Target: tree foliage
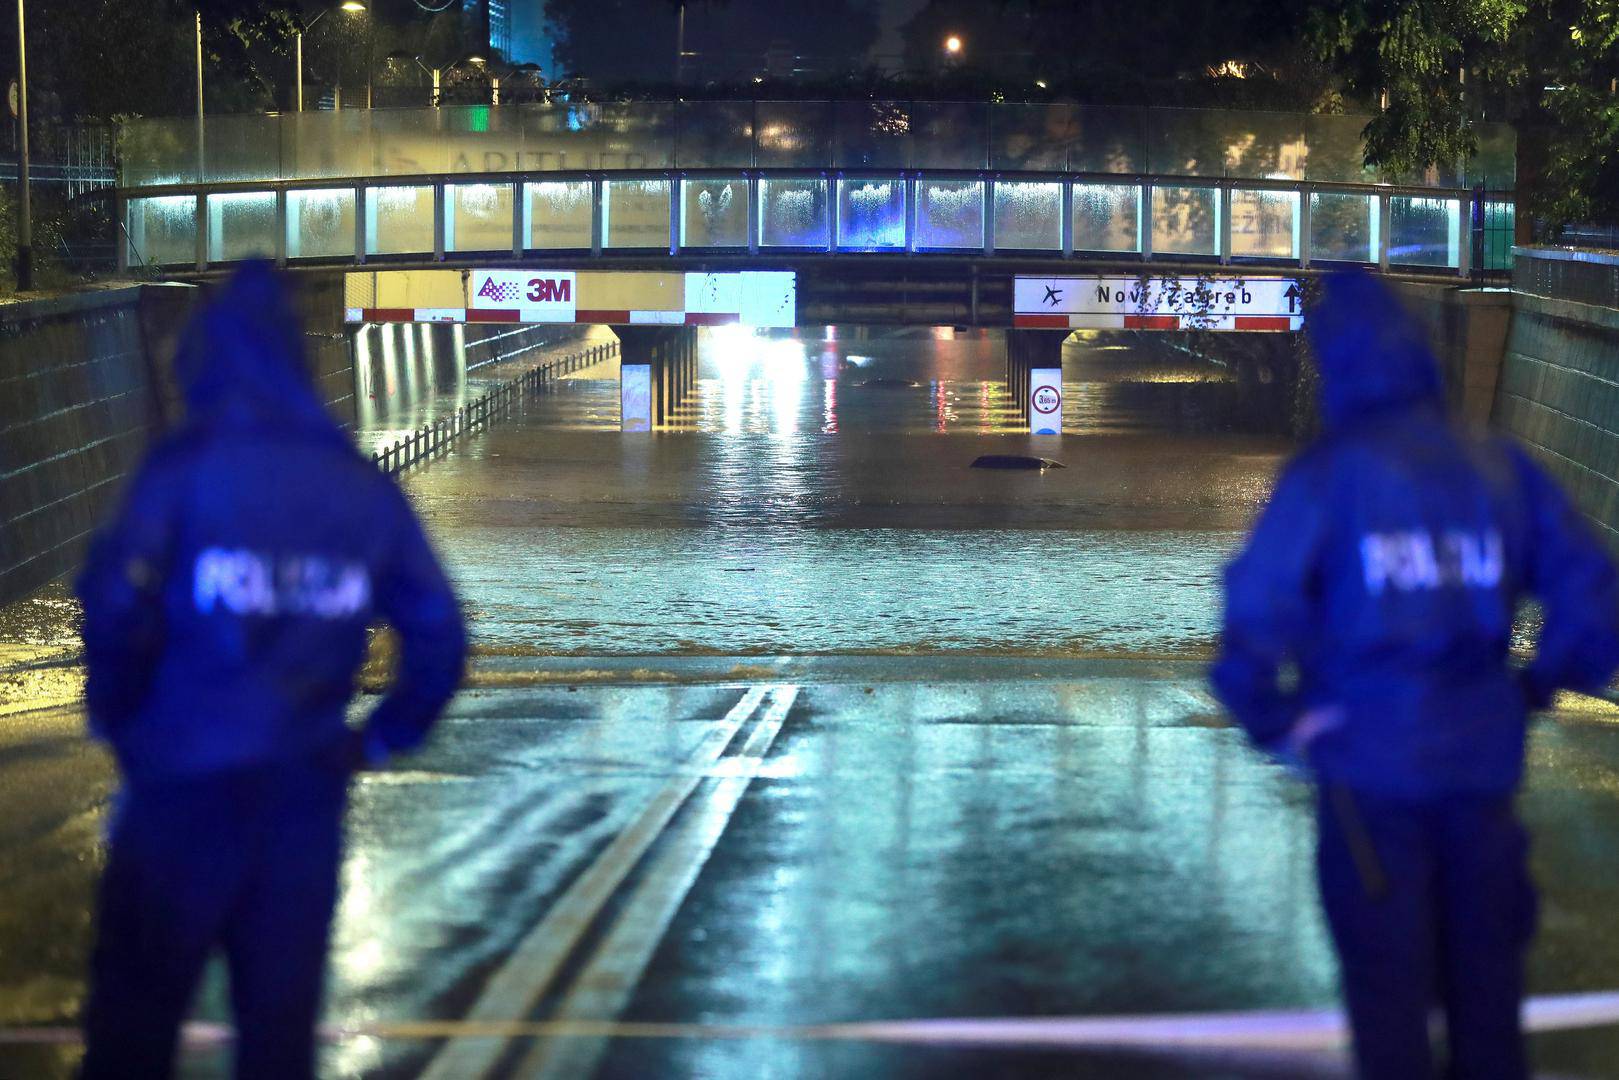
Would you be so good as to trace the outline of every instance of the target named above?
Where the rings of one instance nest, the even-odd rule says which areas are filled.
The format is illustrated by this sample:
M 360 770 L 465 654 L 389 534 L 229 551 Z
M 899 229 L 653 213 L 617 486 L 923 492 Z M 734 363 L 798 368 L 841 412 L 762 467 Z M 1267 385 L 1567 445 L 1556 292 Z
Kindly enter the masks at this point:
M 180 114 L 195 106 L 195 15 L 202 14 L 205 96 L 210 110 L 231 111 L 272 107 L 286 78 L 292 21 L 298 8 L 289 0 L 27 0 L 31 106 L 66 119 L 103 119 L 132 114 Z
M 1394 173 L 1414 173 L 1464 160 L 1477 146 L 1475 121 L 1483 117 L 1510 122 L 1518 131 L 1517 187 L 1523 224 L 1537 217 L 1551 222 L 1619 220 L 1619 195 L 1614 174 L 1619 118 L 1613 78 L 1619 71 L 1619 11 L 1611 0 L 1313 0 L 1309 16 L 1309 37 L 1323 59 L 1339 70 L 1351 89 L 1386 105 L 1366 129 L 1368 161 Z

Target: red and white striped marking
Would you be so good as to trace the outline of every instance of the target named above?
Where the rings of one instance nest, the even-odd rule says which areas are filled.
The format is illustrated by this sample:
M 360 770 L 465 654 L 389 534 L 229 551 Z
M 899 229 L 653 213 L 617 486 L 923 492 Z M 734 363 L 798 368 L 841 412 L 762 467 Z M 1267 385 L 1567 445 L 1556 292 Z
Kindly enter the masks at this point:
M 1301 330 L 1303 325 L 1303 316 L 1241 315 L 1201 316 L 1193 315 L 1157 315 L 1114 313 L 1080 314 L 1014 314 L 1013 327 L 1031 329 L 1209 330 L 1280 332 Z
M 348 308 L 345 312 L 346 323 L 522 323 L 526 321 L 522 309 L 408 308 Z M 705 326 L 740 324 L 741 315 L 734 313 L 640 310 L 597 310 L 577 309 L 569 322 L 574 324 Z

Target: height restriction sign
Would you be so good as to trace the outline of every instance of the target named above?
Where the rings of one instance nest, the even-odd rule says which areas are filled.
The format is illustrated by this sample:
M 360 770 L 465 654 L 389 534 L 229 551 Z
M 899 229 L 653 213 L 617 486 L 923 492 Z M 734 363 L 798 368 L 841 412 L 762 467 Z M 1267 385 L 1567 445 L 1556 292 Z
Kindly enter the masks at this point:
M 1136 276 L 1054 277 L 1017 276 L 1014 285 L 1014 328 L 1206 330 L 1231 331 L 1289 331 L 1303 328 L 1302 291 L 1296 279 L 1280 277 L 1202 276 Z

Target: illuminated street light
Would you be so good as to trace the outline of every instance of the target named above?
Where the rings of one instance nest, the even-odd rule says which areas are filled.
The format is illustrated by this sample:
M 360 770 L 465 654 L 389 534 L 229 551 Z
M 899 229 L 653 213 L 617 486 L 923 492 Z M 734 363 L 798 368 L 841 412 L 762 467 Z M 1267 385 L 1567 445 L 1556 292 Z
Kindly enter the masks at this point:
M 302 42 L 304 32 L 314 26 L 331 8 L 320 11 L 310 22 L 295 27 L 295 58 L 296 110 L 302 112 L 304 107 L 303 80 Z M 359 0 L 345 0 L 337 6 L 343 12 L 353 14 L 367 12 L 367 5 Z M 368 99 L 367 106 L 370 107 L 369 94 L 369 74 L 370 58 L 368 45 L 367 53 L 368 81 Z
M 960 37 L 956 35 L 950 35 L 945 39 L 944 44 L 945 51 L 952 55 L 959 55 L 963 47 L 963 43 Z

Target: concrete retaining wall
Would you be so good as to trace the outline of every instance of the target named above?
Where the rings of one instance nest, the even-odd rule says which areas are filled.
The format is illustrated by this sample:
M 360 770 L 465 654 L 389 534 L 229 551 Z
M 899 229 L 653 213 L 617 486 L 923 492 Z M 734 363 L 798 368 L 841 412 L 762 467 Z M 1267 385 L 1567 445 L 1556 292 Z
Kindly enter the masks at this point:
M 85 542 L 117 496 L 120 480 L 142 454 L 152 428 L 163 425 L 166 411 L 165 376 L 153 365 L 149 337 L 161 337 L 176 308 L 183 311 L 190 289 L 136 286 L 0 307 L 0 604 L 19 598 L 75 567 Z M 147 323 L 158 324 L 149 336 Z
M 0 605 L 20 598 L 76 568 L 88 537 L 114 507 L 125 475 L 139 460 L 154 432 L 162 431 L 182 415 L 172 361 L 186 318 L 205 290 L 179 285 L 153 284 L 71 294 L 63 297 L 0 306 Z M 309 364 L 320 395 L 341 423 L 352 428 L 356 418 L 354 380 L 340 274 L 300 276 L 296 301 L 305 325 Z
M 1512 316 L 1513 293 L 1505 289 L 1459 289 L 1449 285 L 1403 282 L 1395 284 L 1406 305 L 1428 329 L 1429 338 L 1443 370 L 1450 411 L 1472 425 L 1483 426 L 1491 420 L 1497 394 L 1503 356 Z
M 1619 255 L 1520 249 L 1515 262 L 1512 327 L 1506 346 L 1492 421 L 1498 428 L 1519 438 L 1559 481 L 1619 554 Z

